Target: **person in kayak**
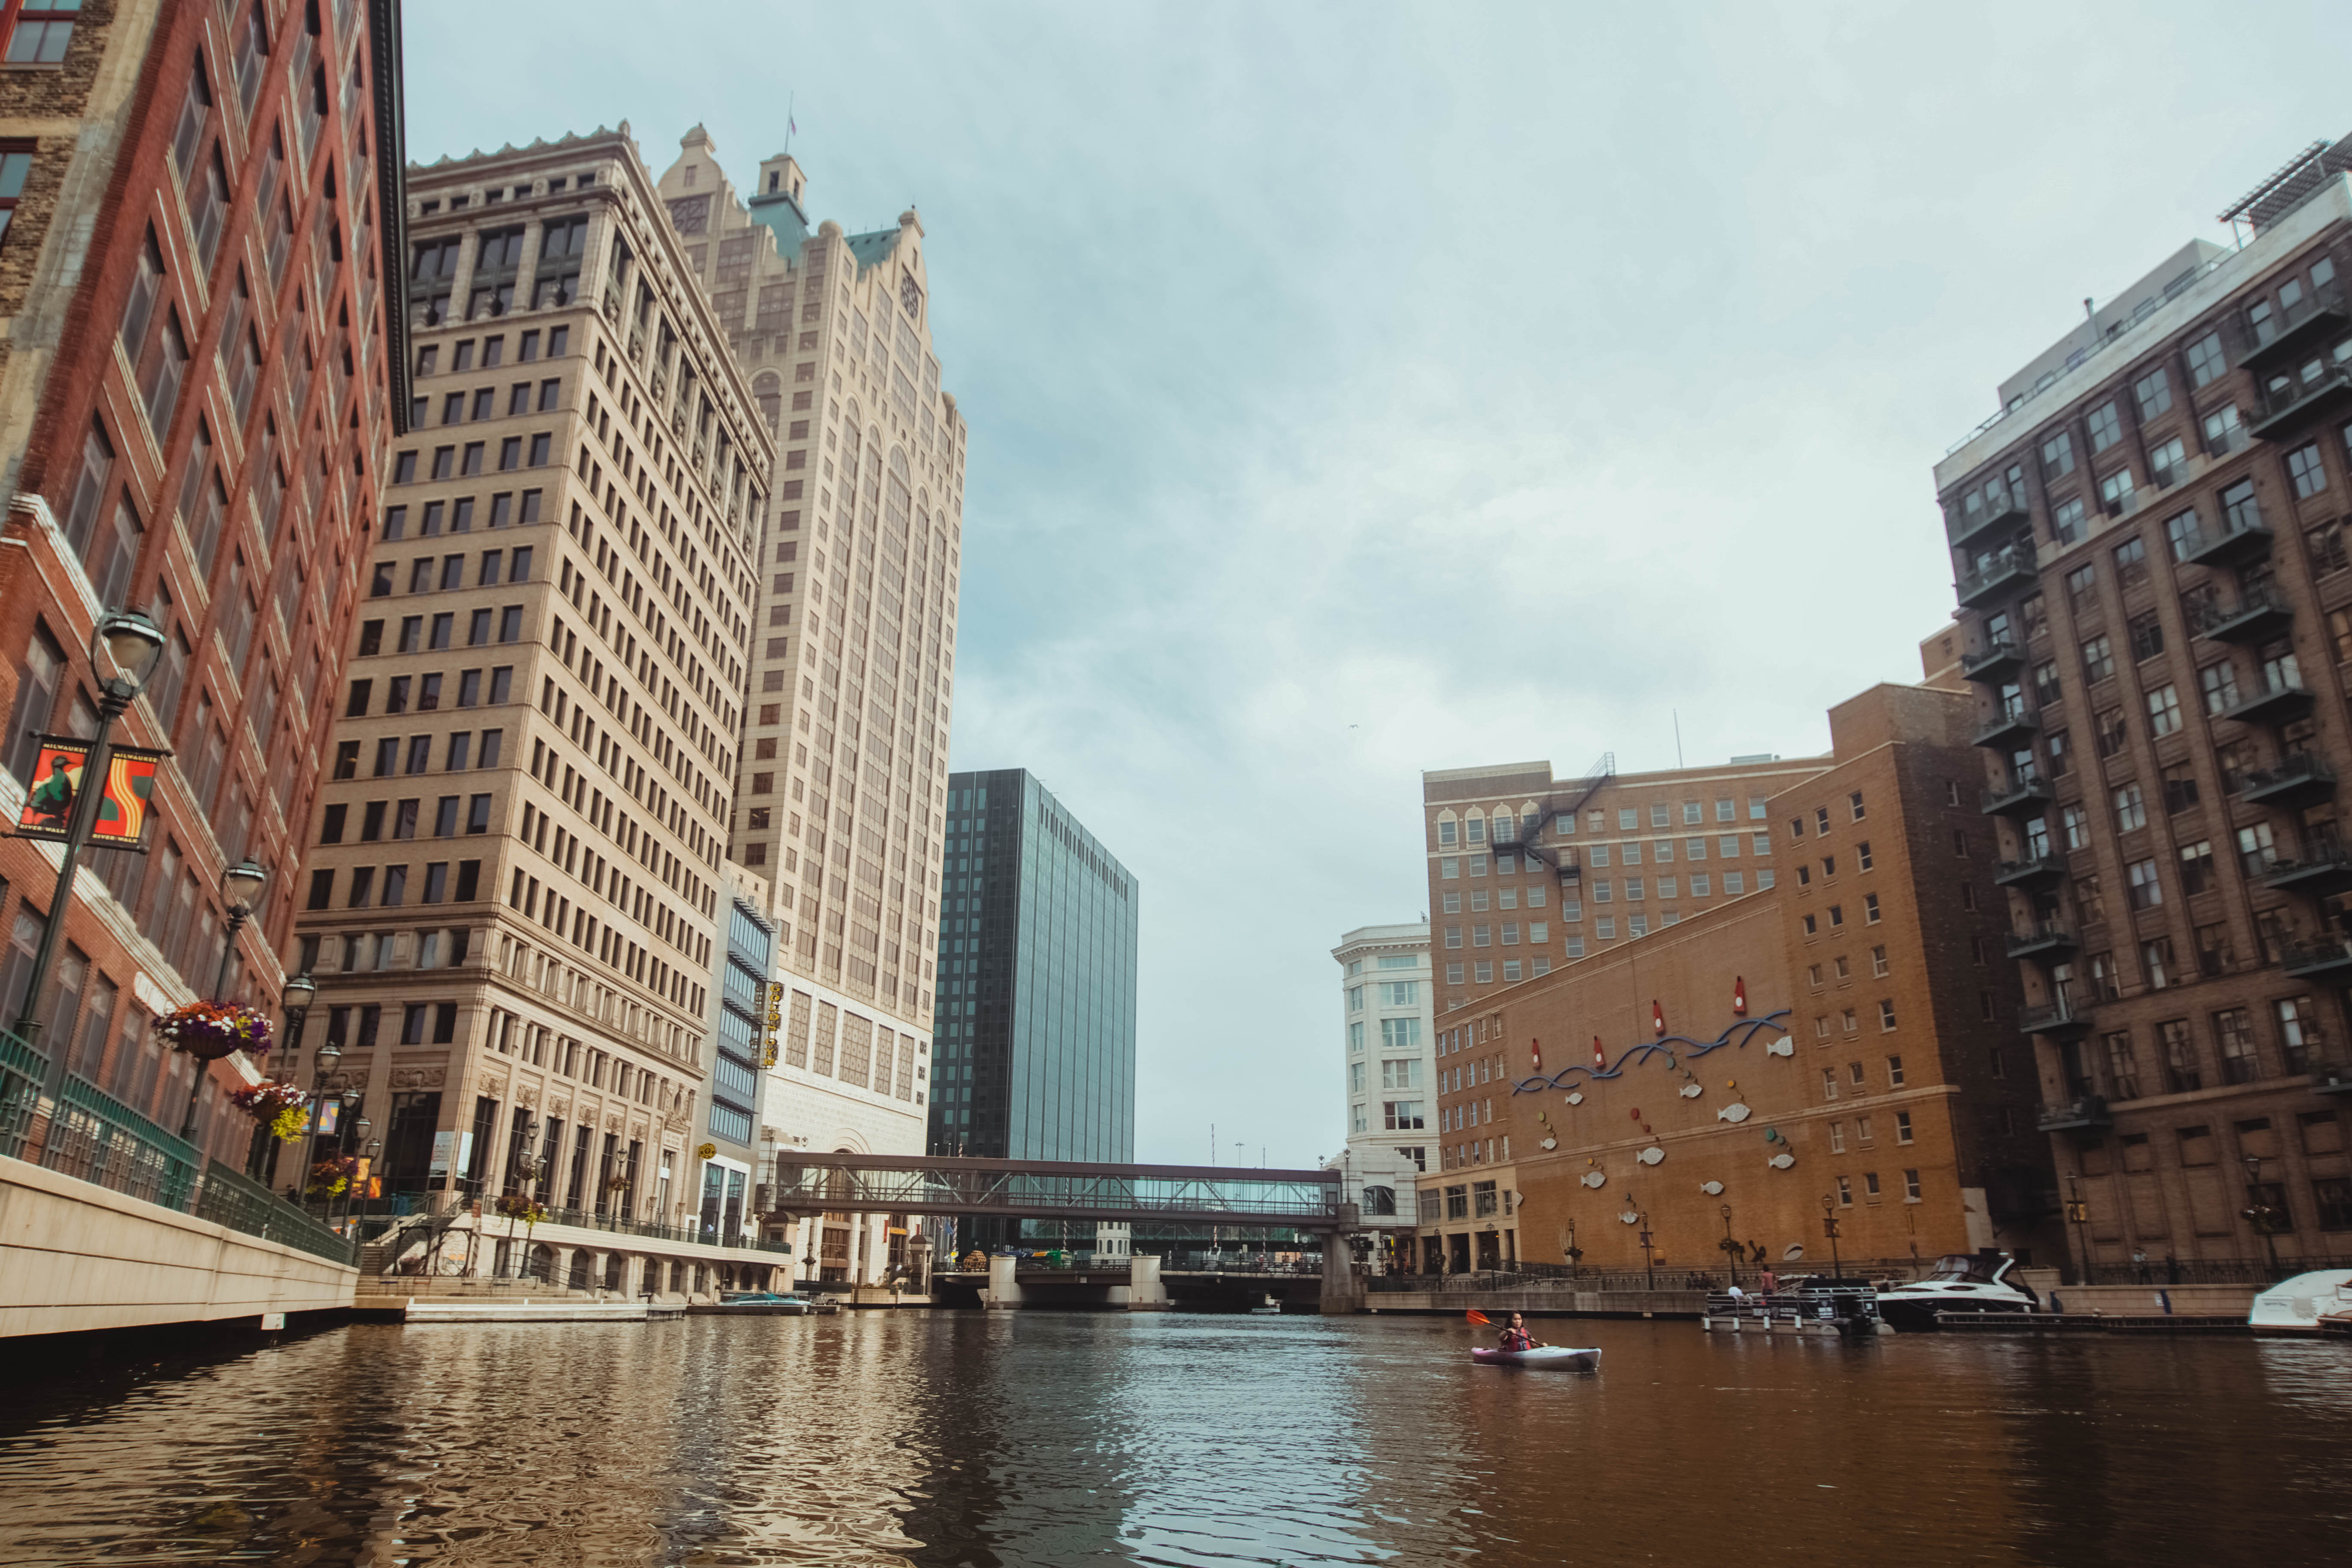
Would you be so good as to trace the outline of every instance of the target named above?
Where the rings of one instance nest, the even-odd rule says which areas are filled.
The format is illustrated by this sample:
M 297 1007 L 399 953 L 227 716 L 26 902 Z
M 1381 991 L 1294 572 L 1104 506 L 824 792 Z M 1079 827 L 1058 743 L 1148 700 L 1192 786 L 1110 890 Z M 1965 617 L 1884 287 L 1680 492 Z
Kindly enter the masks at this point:
M 1522 1313 L 1513 1312 L 1507 1326 L 1502 1330 L 1499 1338 L 1499 1349 L 1506 1352 L 1521 1352 L 1541 1347 L 1540 1342 L 1533 1341 L 1526 1330 Z

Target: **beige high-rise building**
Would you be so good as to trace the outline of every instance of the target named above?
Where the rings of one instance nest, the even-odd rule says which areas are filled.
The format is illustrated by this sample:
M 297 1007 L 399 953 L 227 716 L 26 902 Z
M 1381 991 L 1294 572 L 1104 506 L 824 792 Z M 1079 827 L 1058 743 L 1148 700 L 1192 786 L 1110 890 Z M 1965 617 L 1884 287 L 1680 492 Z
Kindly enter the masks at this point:
M 764 160 L 748 199 L 728 181 L 709 135 L 698 125 L 658 184 L 688 271 L 698 279 L 777 446 L 770 504 L 761 521 L 747 718 L 729 855 L 770 879 L 787 1007 L 779 1061 L 766 1088 L 766 1114 L 782 1147 L 920 1152 L 929 1096 L 965 434 L 932 347 L 922 224 L 910 209 L 890 228 L 851 236 L 831 220 L 811 229 L 801 168 L 788 154 Z M 829 1276 L 864 1275 L 879 1236 L 815 1237 Z
M 673 1290 L 754 1276 L 783 1258 L 754 1249 L 748 1219 L 731 1234 L 705 1234 L 697 1215 L 711 977 L 730 906 L 725 862 L 756 595 L 751 552 L 767 504 L 772 443 L 625 127 L 411 170 L 407 292 L 415 374 L 410 437 L 394 448 L 316 817 L 297 928 L 300 967 L 319 979 L 309 1044 L 331 1038 L 383 1144 L 373 1171 L 391 1192 L 493 1199 L 530 1187 L 556 1215 L 524 1239 L 496 1219 L 467 1245 L 477 1268 L 533 1263 L 575 1283 Z

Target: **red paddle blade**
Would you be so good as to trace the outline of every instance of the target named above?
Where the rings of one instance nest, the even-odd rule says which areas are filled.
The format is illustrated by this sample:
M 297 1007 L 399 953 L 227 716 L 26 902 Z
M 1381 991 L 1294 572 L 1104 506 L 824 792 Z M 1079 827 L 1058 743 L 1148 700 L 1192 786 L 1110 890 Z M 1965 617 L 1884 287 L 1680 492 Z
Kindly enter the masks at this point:
M 1465 1315 L 1468 1321 L 1476 1325 L 1490 1326 L 1490 1321 L 1481 1312 L 1474 1309 L 1466 1311 Z

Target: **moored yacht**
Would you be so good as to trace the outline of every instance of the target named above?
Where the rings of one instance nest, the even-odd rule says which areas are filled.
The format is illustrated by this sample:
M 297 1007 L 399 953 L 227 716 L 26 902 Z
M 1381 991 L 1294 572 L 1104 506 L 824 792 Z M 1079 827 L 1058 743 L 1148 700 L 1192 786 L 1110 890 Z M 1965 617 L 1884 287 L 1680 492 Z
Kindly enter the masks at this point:
M 2012 1277 L 2019 1265 L 2011 1254 L 1990 1253 L 1941 1256 L 1928 1278 L 1878 1293 L 1876 1300 L 1881 1320 L 1898 1331 L 1929 1331 L 1938 1327 L 1937 1314 L 1943 1312 L 2034 1312 L 2040 1306 L 2034 1292 Z

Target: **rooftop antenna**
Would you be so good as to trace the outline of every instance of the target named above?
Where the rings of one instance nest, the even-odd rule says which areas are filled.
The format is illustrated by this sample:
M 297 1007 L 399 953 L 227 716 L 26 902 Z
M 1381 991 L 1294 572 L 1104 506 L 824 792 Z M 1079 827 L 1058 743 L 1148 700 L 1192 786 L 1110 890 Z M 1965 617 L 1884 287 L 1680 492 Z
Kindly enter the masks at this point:
M 796 124 L 793 112 L 793 107 L 796 100 L 796 92 L 788 93 L 788 123 L 787 135 L 784 146 L 784 154 L 789 156 L 792 135 L 796 132 Z
M 1678 772 L 1685 767 L 1682 743 L 1679 731 L 1678 710 L 1670 710 L 1673 718 L 1674 731 L 1676 745 Z

